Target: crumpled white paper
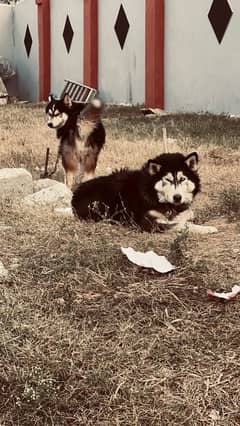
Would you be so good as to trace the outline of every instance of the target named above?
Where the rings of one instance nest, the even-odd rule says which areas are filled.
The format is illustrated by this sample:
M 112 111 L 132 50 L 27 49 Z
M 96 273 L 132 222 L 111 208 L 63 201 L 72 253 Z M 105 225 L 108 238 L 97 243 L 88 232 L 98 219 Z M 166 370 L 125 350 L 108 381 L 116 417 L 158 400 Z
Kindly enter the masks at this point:
M 234 285 L 231 292 L 225 293 L 218 293 L 217 291 L 207 290 L 207 292 L 208 296 L 215 299 L 230 300 L 237 296 L 238 293 L 240 293 L 240 286 L 238 285 Z
M 132 247 L 126 248 L 121 247 L 121 250 L 124 255 L 126 255 L 131 262 L 139 266 L 141 266 L 145 268 L 151 268 L 158 272 L 163 273 L 167 273 L 174 270 L 175 268 L 166 258 L 165 256 L 160 256 L 155 253 L 152 251 L 147 251 L 146 253 L 135 251 Z
M 240 293 L 240 286 L 238 285 L 234 285 L 232 288 L 231 292 L 224 292 L 220 293 L 218 292 L 214 292 L 211 290 L 207 290 L 207 293 L 209 297 L 217 299 L 221 299 L 227 301 L 232 299 L 237 296 L 238 293 Z

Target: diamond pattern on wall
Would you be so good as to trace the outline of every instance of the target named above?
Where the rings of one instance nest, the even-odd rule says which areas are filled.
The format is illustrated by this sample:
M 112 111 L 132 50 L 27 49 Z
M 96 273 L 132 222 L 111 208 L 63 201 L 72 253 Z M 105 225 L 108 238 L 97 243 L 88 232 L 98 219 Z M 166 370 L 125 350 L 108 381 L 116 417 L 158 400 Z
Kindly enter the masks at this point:
M 65 24 L 63 33 L 63 37 L 68 54 L 69 53 L 71 46 L 74 34 L 71 23 L 69 17 L 70 16 L 67 16 Z
M 219 43 L 220 44 L 223 38 L 233 13 L 227 0 L 214 0 L 211 7 L 209 12 L 208 17 L 212 26 Z
M 114 28 L 121 47 L 121 49 L 123 49 L 130 26 L 124 9 L 122 5 L 121 3 L 116 22 Z
M 28 24 L 25 32 L 24 43 L 27 55 L 29 57 L 32 45 L 32 38 Z

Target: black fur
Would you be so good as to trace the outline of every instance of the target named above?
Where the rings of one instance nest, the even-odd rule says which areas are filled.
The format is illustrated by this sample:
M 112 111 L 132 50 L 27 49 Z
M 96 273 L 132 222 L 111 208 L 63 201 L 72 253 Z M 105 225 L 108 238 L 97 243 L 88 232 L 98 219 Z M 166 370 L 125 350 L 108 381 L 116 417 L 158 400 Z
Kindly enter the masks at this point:
M 164 214 L 170 210 L 176 215 L 190 207 L 182 204 L 177 206 L 166 203 L 159 203 L 156 191 L 154 187 L 155 183 L 169 172 L 183 171 L 186 176 L 193 181 L 195 185 L 194 196 L 200 191 L 200 180 L 198 174 L 190 169 L 186 163 L 186 158 L 181 154 L 178 153 L 174 154 L 163 154 L 149 161 L 139 170 L 132 170 L 125 169 L 115 172 L 108 176 L 99 177 L 79 185 L 73 194 L 72 203 L 73 210 L 80 219 L 92 219 L 96 221 L 103 219 L 104 217 L 109 218 L 115 221 L 128 222 L 132 221 L 147 231 L 151 229 L 151 221 L 147 214 L 148 210 L 156 210 Z M 156 170 L 155 174 L 150 174 L 150 168 L 152 164 L 161 166 L 160 170 Z M 196 155 L 196 160 L 198 160 L 197 154 L 194 153 L 190 155 Z

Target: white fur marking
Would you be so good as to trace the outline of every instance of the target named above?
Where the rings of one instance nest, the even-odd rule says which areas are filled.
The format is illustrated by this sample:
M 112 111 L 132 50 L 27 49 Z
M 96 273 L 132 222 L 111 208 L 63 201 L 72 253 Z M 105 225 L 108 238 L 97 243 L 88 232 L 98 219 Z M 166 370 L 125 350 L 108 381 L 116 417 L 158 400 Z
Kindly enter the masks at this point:
M 52 126 L 52 128 L 57 129 L 63 127 L 66 123 L 68 119 L 68 115 L 66 113 L 62 113 L 56 116 L 48 116 L 48 124 L 51 124 Z
M 96 126 L 96 123 L 92 121 L 86 120 L 84 119 L 78 123 L 79 127 L 80 138 L 85 142 L 90 134 L 91 134 Z
M 96 108 L 101 108 L 102 104 L 103 103 L 99 100 L 101 99 L 93 99 L 91 102 L 92 105 Z
M 194 217 L 193 211 L 190 208 L 178 214 L 173 220 L 169 220 L 163 216 L 160 212 L 153 210 L 148 211 L 148 214 L 155 219 L 156 223 L 160 225 L 168 225 L 169 229 L 173 228 L 177 231 L 181 231 L 185 229 L 189 231 L 190 233 L 201 234 L 201 235 L 206 234 L 214 233 L 218 232 L 217 228 L 211 226 L 199 225 L 191 223 Z
M 191 223 L 192 222 L 187 222 L 184 224 L 179 224 L 176 226 L 176 230 L 178 231 L 182 231 L 184 229 L 188 230 L 190 233 L 201 234 L 201 235 L 208 234 L 217 233 L 218 231 L 218 229 L 212 226 L 199 225 Z
M 177 177 L 177 181 L 174 185 L 174 176 L 170 173 L 169 173 L 156 183 L 154 187 L 157 192 L 159 203 L 169 203 L 174 204 L 174 196 L 181 196 L 181 203 L 188 204 L 192 203 L 193 197 L 193 192 L 195 188 L 195 184 L 185 176 L 182 172 L 178 172 Z

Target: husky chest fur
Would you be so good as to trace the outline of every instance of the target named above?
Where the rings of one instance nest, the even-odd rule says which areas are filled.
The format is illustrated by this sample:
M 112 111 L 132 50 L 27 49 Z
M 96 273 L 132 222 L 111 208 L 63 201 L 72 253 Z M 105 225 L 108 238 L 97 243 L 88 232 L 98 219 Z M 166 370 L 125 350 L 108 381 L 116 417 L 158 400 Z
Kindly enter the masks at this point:
M 59 155 L 62 159 L 62 163 L 65 173 L 65 183 L 70 187 L 72 187 L 74 176 L 78 173 L 82 175 L 84 180 L 88 180 L 94 176 L 99 154 L 105 142 L 105 130 L 101 121 L 102 107 L 100 100 L 94 100 L 89 104 L 73 103 L 69 96 L 65 95 L 62 99 L 56 100 L 51 96 L 49 102 L 46 108 L 46 112 L 48 115 L 48 126 L 56 130 L 56 134 L 59 141 Z
M 200 190 L 200 180 L 196 170 L 198 159 L 197 153 L 193 153 L 186 157 L 181 154 L 178 153 L 174 154 L 163 154 L 149 161 L 139 170 L 132 171 L 127 169 L 116 172 L 108 176 L 103 176 L 80 185 L 73 194 L 72 205 L 75 212 L 79 218 L 99 220 L 103 217 L 107 217 L 115 220 L 126 221 L 132 220 L 146 230 L 150 230 L 153 226 L 157 225 L 159 229 L 165 228 L 166 223 L 170 224 L 180 215 L 189 210 L 191 204 L 195 196 Z

